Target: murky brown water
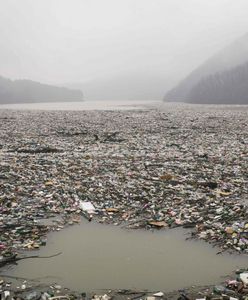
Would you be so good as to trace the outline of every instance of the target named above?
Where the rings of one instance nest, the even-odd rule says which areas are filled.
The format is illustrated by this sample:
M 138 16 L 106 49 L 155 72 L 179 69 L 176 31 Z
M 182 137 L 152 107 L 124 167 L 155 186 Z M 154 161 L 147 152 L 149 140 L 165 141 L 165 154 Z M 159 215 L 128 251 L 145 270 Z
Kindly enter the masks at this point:
M 8 275 L 33 278 L 50 276 L 42 282 L 56 282 L 72 289 L 83 291 L 90 291 L 100 289 L 131 288 L 169 291 L 192 285 L 200 285 L 213 284 L 222 280 L 221 276 L 229 274 L 238 267 L 247 266 L 247 257 L 224 255 L 216 255 L 217 249 L 211 248 L 208 244 L 198 241 L 185 241 L 185 231 L 179 230 L 172 230 L 151 232 L 147 231 L 129 231 L 116 227 L 84 222 L 80 225 L 76 225 L 57 233 L 49 234 L 48 245 L 39 251 L 39 255 L 50 255 L 62 251 L 62 255 L 49 259 L 32 259 L 19 262 L 18 266 L 8 271 Z

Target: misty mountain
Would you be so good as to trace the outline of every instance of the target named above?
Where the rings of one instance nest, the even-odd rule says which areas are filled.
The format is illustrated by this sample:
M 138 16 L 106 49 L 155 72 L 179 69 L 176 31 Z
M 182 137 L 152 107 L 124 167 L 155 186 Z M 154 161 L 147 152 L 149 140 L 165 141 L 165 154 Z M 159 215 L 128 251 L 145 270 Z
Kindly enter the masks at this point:
M 81 91 L 77 90 L 71 90 L 67 88 L 54 86 L 40 83 L 29 80 L 11 80 L 0 76 L 0 104 L 8 103 L 24 103 L 47 102 L 55 102 L 78 101 L 83 101 L 83 95 Z
M 107 100 L 111 101 L 126 100 L 156 100 L 160 101 L 163 97 L 165 88 L 169 88 L 175 84 L 175 81 L 172 81 L 172 79 L 165 79 L 165 74 L 157 74 L 145 72 L 129 72 L 131 73 L 120 74 L 110 77 L 94 79 L 84 82 L 65 84 L 64 85 L 71 88 L 75 88 L 80 89 L 84 91 L 84 95 L 86 100 Z
M 248 61 L 248 33 L 241 38 L 237 40 L 227 47 L 222 50 L 218 53 L 209 59 L 204 63 L 192 72 L 183 80 L 175 87 L 166 94 L 163 101 L 188 102 L 192 102 L 190 98 L 192 94 L 191 90 L 203 79 L 218 72 L 220 73 L 234 68 L 239 65 L 241 65 Z M 213 103 L 214 99 L 208 99 Z M 238 98 L 233 99 L 234 103 Z
M 189 94 L 189 102 L 196 103 L 202 103 L 207 104 L 207 103 L 230 104 L 248 104 L 248 62 L 244 64 L 230 70 L 219 73 L 214 74 L 204 78 L 197 84 L 192 88 Z

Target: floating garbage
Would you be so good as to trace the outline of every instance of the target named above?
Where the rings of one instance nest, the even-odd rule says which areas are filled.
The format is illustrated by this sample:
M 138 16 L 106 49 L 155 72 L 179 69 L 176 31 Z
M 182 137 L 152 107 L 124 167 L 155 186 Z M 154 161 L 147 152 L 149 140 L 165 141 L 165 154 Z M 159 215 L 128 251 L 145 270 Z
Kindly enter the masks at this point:
M 86 111 L 82 112 L 54 111 L 15 111 L 1 110 L 0 139 L 0 261 L 7 258 L 21 250 L 34 250 L 46 244 L 46 236 L 49 231 L 58 231 L 70 224 L 78 223 L 82 214 L 90 220 L 93 215 L 95 220 L 101 223 L 120 225 L 123 227 L 166 230 L 177 227 L 189 228 L 189 238 L 201 239 L 218 247 L 218 253 L 225 251 L 248 253 L 248 223 L 247 214 L 248 192 L 248 116 L 247 109 L 237 108 L 209 106 L 172 105 L 162 109 L 128 111 Z M 246 275 L 241 275 L 240 282 L 246 281 Z M 52 220 L 47 226 L 46 219 Z
M 244 272 L 244 273 L 239 274 L 239 278 L 242 282 L 244 285 L 245 286 L 247 286 L 248 284 L 248 272 Z
M 153 296 L 158 297 L 163 297 L 164 295 L 164 293 L 162 292 L 156 292 L 158 293 L 154 293 Z
M 85 211 L 91 214 L 95 213 L 95 209 L 94 205 L 90 202 L 80 201 L 79 207 L 84 211 Z
M 54 230 L 61 230 L 65 225 L 78 223 L 81 215 L 91 220 L 118 225 L 129 228 L 164 229 L 179 227 L 189 228 L 191 232 L 189 238 L 201 239 L 219 247 L 219 252 L 228 250 L 248 253 L 248 222 L 247 218 L 248 182 L 247 174 L 248 138 L 247 110 L 224 107 L 220 110 L 214 107 L 191 107 L 183 106 L 167 106 L 166 110 L 114 111 L 87 111 L 81 112 L 51 111 L 1 111 L 0 138 L 0 204 L 0 256 L 7 256 L 21 249 L 37 249 L 46 243 L 47 232 Z M 49 225 L 44 224 L 43 219 L 54 219 Z

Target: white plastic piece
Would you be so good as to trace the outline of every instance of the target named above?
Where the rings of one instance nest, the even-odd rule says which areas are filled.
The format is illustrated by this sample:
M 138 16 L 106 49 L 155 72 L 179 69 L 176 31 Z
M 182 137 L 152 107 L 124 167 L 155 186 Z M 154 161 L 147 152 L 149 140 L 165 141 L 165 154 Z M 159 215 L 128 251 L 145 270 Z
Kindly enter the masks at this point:
M 87 212 L 91 214 L 95 212 L 95 208 L 91 202 L 80 201 L 79 206 L 81 210 L 82 208 L 82 210 Z

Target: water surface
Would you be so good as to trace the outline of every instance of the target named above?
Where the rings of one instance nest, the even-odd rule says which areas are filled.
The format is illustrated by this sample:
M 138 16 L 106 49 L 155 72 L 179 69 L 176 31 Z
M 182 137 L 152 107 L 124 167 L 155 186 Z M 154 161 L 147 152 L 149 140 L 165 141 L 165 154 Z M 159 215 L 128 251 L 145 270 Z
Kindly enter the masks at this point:
M 93 101 L 71 102 L 64 102 L 42 103 L 31 103 L 9 104 L 4 104 L 0 105 L 0 109 L 23 110 L 62 110 L 69 111 L 78 110 L 76 111 L 85 110 L 129 110 L 140 109 L 151 108 L 152 106 L 156 106 L 161 102 L 157 101 L 142 101 L 136 100 L 138 101 Z
M 47 283 L 55 282 L 75 290 L 84 291 L 90 291 L 100 289 L 108 289 L 131 288 L 170 291 L 193 285 L 201 285 L 214 284 L 224 279 L 220 277 L 229 274 L 238 267 L 246 267 L 247 257 L 224 255 L 216 255 L 217 250 L 202 241 L 185 241 L 185 231 L 179 230 L 167 230 L 153 232 L 140 230 L 136 231 L 129 231 L 116 227 L 84 222 L 80 225 L 76 225 L 49 235 L 47 246 L 40 249 L 38 255 L 50 255 L 62 251 L 62 255 L 49 259 L 32 259 L 20 261 L 18 266 L 8 271 L 8 275 L 30 278 L 36 278 L 49 276 Z

